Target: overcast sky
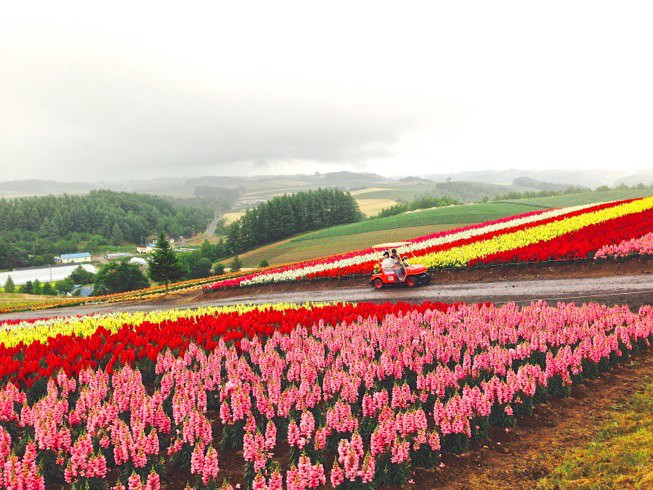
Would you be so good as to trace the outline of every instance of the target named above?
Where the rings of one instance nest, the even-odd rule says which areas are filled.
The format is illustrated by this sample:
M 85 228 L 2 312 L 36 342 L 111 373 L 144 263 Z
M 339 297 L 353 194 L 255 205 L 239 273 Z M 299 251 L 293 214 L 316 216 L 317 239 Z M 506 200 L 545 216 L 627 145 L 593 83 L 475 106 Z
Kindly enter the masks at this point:
M 550 1 L 518 2 L 323 2 L 319 9 L 316 2 L 176 2 L 174 9 L 161 2 L 4 2 L 0 10 L 0 179 L 47 178 L 87 181 L 135 177 L 308 172 L 347 169 L 394 175 L 511 168 L 643 170 L 653 168 L 653 2 Z

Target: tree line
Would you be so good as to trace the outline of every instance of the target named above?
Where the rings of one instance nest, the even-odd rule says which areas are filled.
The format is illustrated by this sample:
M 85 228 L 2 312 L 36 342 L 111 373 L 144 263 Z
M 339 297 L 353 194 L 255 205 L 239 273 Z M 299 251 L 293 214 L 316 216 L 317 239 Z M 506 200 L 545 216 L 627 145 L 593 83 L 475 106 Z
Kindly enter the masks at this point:
M 226 249 L 230 255 L 241 253 L 259 246 L 274 242 L 296 234 L 336 225 L 354 222 L 362 219 L 362 214 L 355 200 L 350 193 L 337 189 L 330 188 L 313 190 L 289 195 L 277 196 L 250 209 L 239 219 L 230 225 L 225 243 Z
M 186 236 L 205 230 L 213 216 L 213 211 L 195 206 L 178 205 L 158 196 L 100 190 L 84 195 L 41 196 L 12 199 L 0 199 L 0 269 L 52 263 L 54 255 L 78 251 L 81 243 L 88 249 L 94 249 L 104 245 L 129 243 L 140 244 L 156 231 L 163 231 L 171 236 Z

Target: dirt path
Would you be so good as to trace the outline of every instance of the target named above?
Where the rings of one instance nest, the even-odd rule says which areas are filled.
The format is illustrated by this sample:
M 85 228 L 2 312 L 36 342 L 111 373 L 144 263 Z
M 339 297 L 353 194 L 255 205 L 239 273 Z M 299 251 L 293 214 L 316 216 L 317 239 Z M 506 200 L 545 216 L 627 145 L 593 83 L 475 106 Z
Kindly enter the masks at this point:
M 446 488 L 451 489 L 484 488 L 526 489 L 534 488 L 537 480 L 547 475 L 562 462 L 566 449 L 582 446 L 593 440 L 597 431 L 610 415 L 609 408 L 628 399 L 634 392 L 641 388 L 641 379 L 653 376 L 653 353 L 649 350 L 636 356 L 629 362 L 595 380 L 590 380 L 574 388 L 569 398 L 552 400 L 536 406 L 533 415 L 519 419 L 516 427 L 507 432 L 503 429 L 495 429 L 489 440 L 474 445 L 471 451 L 459 456 L 447 456 L 443 457 L 444 467 L 429 471 L 423 470 L 416 472 L 414 489 Z
M 634 308 L 653 302 L 653 274 L 638 274 L 625 276 L 480 282 L 456 284 L 432 284 L 426 287 L 385 289 L 380 291 L 372 289 L 362 280 L 357 280 L 354 286 L 331 282 L 321 284 L 331 286 L 325 289 L 294 290 L 277 292 L 273 289 L 264 292 L 251 289 L 232 291 L 223 298 L 220 292 L 205 296 L 201 294 L 173 294 L 163 299 L 125 303 L 93 305 L 0 315 L 0 319 L 22 319 L 121 311 L 147 311 L 215 305 L 240 304 L 257 304 L 283 302 L 332 301 L 355 301 L 396 302 L 402 301 L 479 302 L 489 301 L 499 304 L 511 301 L 520 302 L 529 302 L 536 299 L 551 301 L 573 301 L 577 302 L 598 301 L 610 304 L 627 304 Z

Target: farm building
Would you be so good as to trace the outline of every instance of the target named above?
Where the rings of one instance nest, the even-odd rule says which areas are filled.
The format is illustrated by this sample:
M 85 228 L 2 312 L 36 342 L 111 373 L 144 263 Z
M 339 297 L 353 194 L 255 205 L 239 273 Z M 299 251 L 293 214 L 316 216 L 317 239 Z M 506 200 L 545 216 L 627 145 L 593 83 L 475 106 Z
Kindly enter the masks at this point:
M 88 252 L 81 252 L 79 253 L 62 254 L 60 257 L 55 257 L 55 261 L 62 264 L 70 264 L 91 263 L 91 254 Z

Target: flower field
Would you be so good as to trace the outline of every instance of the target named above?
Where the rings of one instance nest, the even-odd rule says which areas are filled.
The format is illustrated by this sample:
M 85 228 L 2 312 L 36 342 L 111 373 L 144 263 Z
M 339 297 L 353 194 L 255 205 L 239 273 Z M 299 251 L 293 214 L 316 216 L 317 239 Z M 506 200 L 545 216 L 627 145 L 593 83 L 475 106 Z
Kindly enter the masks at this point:
M 652 232 L 637 238 L 623 241 L 615 245 L 604 245 L 597 251 L 594 257 L 596 259 L 600 259 L 612 257 L 626 257 L 633 254 L 648 255 L 653 255 L 653 232 Z
M 590 258 L 601 248 L 639 237 L 653 230 L 653 197 L 538 211 L 412 239 L 409 244 L 398 249 L 401 254 L 414 257 L 429 268 L 471 267 L 487 264 L 504 264 L 517 262 Z M 222 280 L 202 287 L 205 292 L 235 287 L 294 281 L 306 279 L 331 278 L 370 274 L 378 261 L 378 255 L 371 249 L 359 251 L 276 267 L 272 267 L 246 275 Z
M 7 488 L 39 488 L 64 482 L 75 488 L 157 489 L 167 481 L 170 489 L 187 483 L 194 488 L 230 488 L 237 484 L 257 489 L 348 488 L 374 488 L 407 483 L 416 468 L 438 466 L 441 454 L 466 452 L 472 440 L 487 438 L 491 426 L 508 427 L 541 400 L 569 395 L 572 385 L 614 368 L 634 351 L 650 348 L 653 337 L 653 307 L 645 306 L 635 313 L 621 306 L 536 303 L 527 306 L 480 304 L 328 304 L 243 306 L 97 316 L 0 323 L 0 482 Z

